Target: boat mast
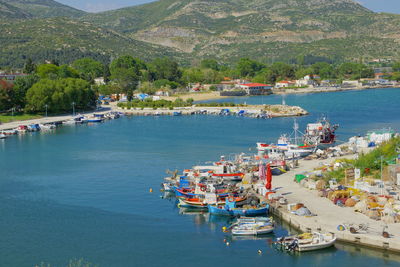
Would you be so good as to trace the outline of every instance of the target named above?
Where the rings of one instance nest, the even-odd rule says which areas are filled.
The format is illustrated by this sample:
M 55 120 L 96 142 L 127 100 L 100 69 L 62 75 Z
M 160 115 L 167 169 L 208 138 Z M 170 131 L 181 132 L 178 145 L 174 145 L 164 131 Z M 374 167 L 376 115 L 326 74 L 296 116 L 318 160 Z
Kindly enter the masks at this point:
M 295 135 L 295 143 L 297 146 L 298 142 L 298 138 L 297 134 L 299 127 L 298 123 L 297 122 L 295 118 L 294 121 L 294 125 L 293 127 Z

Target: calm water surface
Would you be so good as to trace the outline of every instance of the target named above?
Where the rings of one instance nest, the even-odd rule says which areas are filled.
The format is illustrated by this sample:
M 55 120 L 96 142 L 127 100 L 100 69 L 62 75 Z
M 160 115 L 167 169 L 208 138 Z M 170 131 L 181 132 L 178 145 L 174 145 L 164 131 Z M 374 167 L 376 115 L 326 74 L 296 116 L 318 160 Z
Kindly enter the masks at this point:
M 321 266 L 355 265 L 398 266 L 400 257 L 339 244 L 335 248 L 294 257 L 273 250 L 268 244 L 273 236 L 262 239 L 230 240 L 230 247 L 226 246 L 223 241 L 230 238 L 221 232 L 221 227 L 227 223 L 225 219 L 202 214 L 179 210 L 172 199 L 162 199 L 158 189 L 166 169 L 181 169 L 216 159 L 220 156 L 254 149 L 255 141 L 275 141 L 280 133 L 291 131 L 293 119 L 289 118 L 266 120 L 198 115 L 185 117 L 144 117 L 124 118 L 96 125 L 68 126 L 57 129 L 55 133 L 30 134 L 10 138 L 0 143 L 0 266 L 33 266 L 42 262 L 49 263 L 53 266 L 65 266 L 70 258 L 83 258 L 100 266 L 203 266 L 207 265 L 236 266 L 243 264 L 251 266 Z M 340 124 L 339 139 L 346 140 L 351 136 L 365 133 L 368 129 L 388 126 L 400 130 L 399 106 L 400 100 L 400 89 L 387 89 L 320 94 L 292 95 L 286 97 L 287 105 L 301 105 L 312 114 L 298 119 L 301 128 L 325 114 L 334 122 Z M 236 102 L 259 103 L 281 103 L 280 95 L 231 99 Z M 277 230 L 278 237 L 291 230 L 282 224 Z M 262 255 L 257 254 L 258 249 L 264 250 Z M 149 188 L 154 188 L 154 193 L 149 193 Z

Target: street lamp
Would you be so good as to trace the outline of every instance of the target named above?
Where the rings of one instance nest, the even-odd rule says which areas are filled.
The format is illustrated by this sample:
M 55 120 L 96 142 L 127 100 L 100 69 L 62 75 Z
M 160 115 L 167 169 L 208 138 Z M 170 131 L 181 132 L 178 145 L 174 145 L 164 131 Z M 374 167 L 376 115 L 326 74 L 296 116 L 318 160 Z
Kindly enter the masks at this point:
M 77 103 L 73 102 L 72 101 L 73 112 L 73 116 L 75 116 L 75 104 Z
M 48 106 L 49 105 L 45 104 L 46 113 L 46 117 L 48 117 Z

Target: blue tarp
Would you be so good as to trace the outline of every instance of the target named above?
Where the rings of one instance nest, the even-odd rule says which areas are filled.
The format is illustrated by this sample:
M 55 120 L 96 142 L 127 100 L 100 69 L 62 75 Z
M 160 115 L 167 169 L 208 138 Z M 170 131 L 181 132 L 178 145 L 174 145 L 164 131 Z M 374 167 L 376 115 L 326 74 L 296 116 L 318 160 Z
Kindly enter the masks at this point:
M 138 97 L 138 99 L 143 100 L 147 98 L 149 96 L 146 94 L 139 94 Z

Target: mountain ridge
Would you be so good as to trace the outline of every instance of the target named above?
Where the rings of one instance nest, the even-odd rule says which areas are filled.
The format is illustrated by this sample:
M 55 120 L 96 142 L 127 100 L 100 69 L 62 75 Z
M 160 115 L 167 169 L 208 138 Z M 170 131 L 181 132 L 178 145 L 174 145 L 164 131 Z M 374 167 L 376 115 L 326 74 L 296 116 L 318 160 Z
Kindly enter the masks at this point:
M 59 17 L 49 21 L 48 17 L 38 18 L 29 6 L 24 9 L 15 6 L 1 5 L 5 0 L 0 0 L 0 17 L 21 17 L 15 30 L 7 19 L 0 23 L 0 29 L 7 34 L 8 39 L 15 41 L 5 41 L 5 48 L 0 55 L 7 58 L 8 65 L 13 59 L 22 64 L 16 50 L 24 57 L 38 54 L 46 56 L 46 49 L 55 54 L 71 50 L 74 57 L 79 50 L 86 54 L 90 52 L 103 57 L 106 52 L 109 57 L 128 53 L 148 59 L 165 55 L 187 63 L 197 61 L 202 58 L 216 58 L 222 62 L 231 63 L 242 57 L 258 59 L 264 62 L 282 61 L 293 62 L 300 56 L 310 56 L 331 61 L 343 61 L 379 58 L 400 58 L 400 15 L 374 12 L 351 0 L 163 0 L 126 8 L 92 14 L 86 13 L 67 18 L 63 22 Z M 54 0 L 15 0 L 19 3 L 28 2 L 32 4 L 53 7 Z M 63 6 L 61 10 L 52 14 L 44 13 L 43 16 L 65 15 Z M 44 39 L 45 46 L 38 40 Z M 27 53 L 34 49 L 36 53 Z M 55 30 L 49 31 L 49 26 Z
M 53 0 L 0 0 L 0 13 L 3 6 L 11 6 L 23 13 L 28 14 L 28 18 L 39 18 L 60 17 L 64 17 L 77 18 L 86 15 L 87 13 L 81 10 L 65 5 Z

